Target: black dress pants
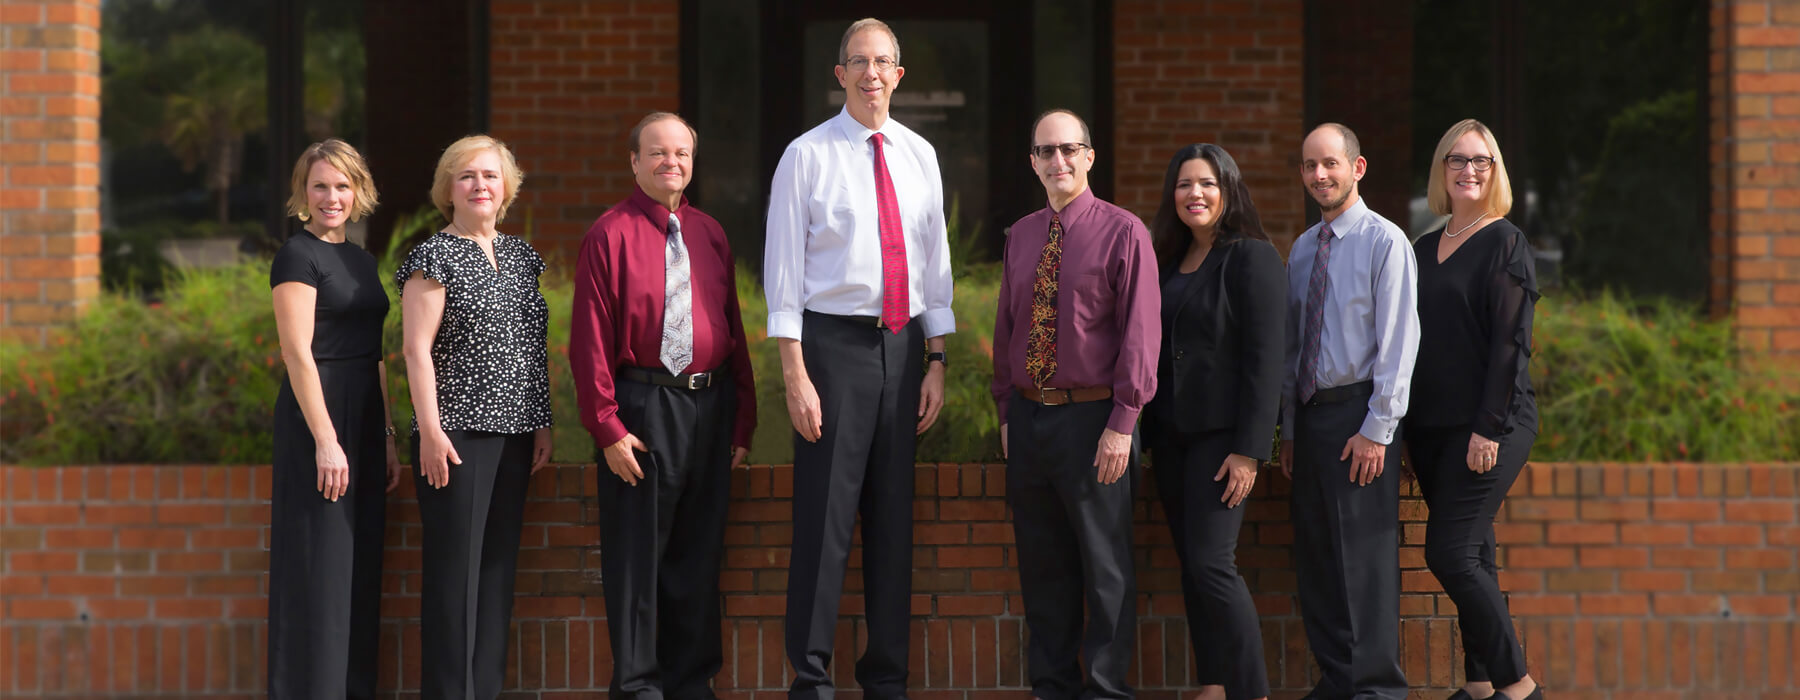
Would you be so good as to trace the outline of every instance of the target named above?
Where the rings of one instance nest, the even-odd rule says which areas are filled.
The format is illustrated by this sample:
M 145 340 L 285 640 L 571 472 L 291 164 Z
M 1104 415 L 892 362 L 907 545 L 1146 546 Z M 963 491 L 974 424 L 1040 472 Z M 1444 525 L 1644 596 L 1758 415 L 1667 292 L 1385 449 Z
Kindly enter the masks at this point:
M 1094 456 L 1114 404 L 1108 400 L 1046 407 L 1015 394 L 1009 400 L 1006 496 L 1012 513 L 1029 641 L 1027 659 L 1033 696 L 1045 700 L 1133 697 L 1126 679 L 1136 635 L 1135 578 L 1132 556 L 1132 512 L 1139 448 L 1134 437 L 1126 473 L 1112 484 L 1098 483 Z M 1085 678 L 1077 654 L 1086 656 Z M 1085 634 L 1082 617 L 1084 603 L 1087 613 Z
M 508 640 L 523 515 L 533 447 L 532 433 L 506 434 L 481 431 L 447 431 L 448 437 L 462 462 L 449 465 L 449 484 L 435 489 L 415 467 L 414 472 L 422 527 L 421 658 L 421 695 L 428 699 L 491 700 L 499 696 L 506 673 Z M 419 465 L 419 441 L 414 435 L 412 461 Z
M 1291 509 L 1295 530 L 1294 552 L 1303 620 L 1309 644 L 1323 675 L 1309 696 L 1317 700 L 1374 699 L 1400 700 L 1408 695 L 1407 683 L 1398 662 L 1399 595 L 1398 536 L 1398 495 L 1400 451 L 1397 443 L 1387 446 L 1383 473 L 1365 487 L 1350 481 L 1351 460 L 1339 459 L 1348 440 L 1357 433 L 1368 412 L 1367 394 L 1333 403 L 1310 402 L 1295 412 L 1296 452 L 1293 463 Z
M 268 687 L 270 698 L 357 699 L 376 697 L 382 555 L 384 540 L 386 469 L 384 422 L 377 363 L 373 360 L 317 362 L 326 408 L 348 463 L 350 484 L 336 503 L 325 499 L 318 489 L 314 440 L 289 384 L 284 380 L 274 411 L 269 600 Z
M 1246 505 L 1230 509 L 1221 499 L 1229 480 L 1213 480 L 1232 449 L 1234 430 L 1218 430 L 1192 435 L 1170 435 L 1153 441 L 1154 475 L 1182 569 L 1182 586 L 1196 668 L 1196 679 L 1200 685 L 1223 685 L 1228 700 L 1267 697 L 1269 689 L 1258 613 L 1246 584 L 1235 566 L 1235 554 Z
M 822 437 L 814 443 L 795 436 L 793 518 L 794 529 L 786 606 L 785 647 L 795 675 L 788 697 L 794 700 L 831 700 L 834 692 L 829 670 L 853 527 L 860 514 L 867 647 L 854 672 L 868 700 L 891 700 L 905 696 L 908 669 L 916 431 L 925 337 L 917 319 L 897 333 L 876 327 L 873 319 L 806 312 L 803 317 L 802 348 L 807 370 L 821 403 Z
M 644 477 L 633 487 L 608 470 L 603 456 L 599 458 L 598 492 L 600 505 L 601 565 L 614 669 L 609 698 L 704 700 L 714 697 L 710 682 L 722 667 L 719 572 L 731 483 L 730 467 L 736 391 L 726 375 L 716 375 L 712 385 L 697 391 L 620 379 L 615 385 L 620 419 L 650 450 L 634 454 Z
M 1427 565 L 1457 607 L 1464 648 L 1466 678 L 1470 681 L 1488 681 L 1501 688 L 1519 682 L 1527 673 L 1523 652 L 1498 580 L 1493 523 L 1501 504 L 1522 470 L 1536 436 L 1530 429 L 1517 427 L 1501 439 L 1495 467 L 1480 475 L 1467 467 L 1467 453 L 1471 432 L 1468 426 L 1440 428 L 1408 426 L 1407 441 L 1415 462 L 1415 473 L 1429 509 L 1425 556 Z

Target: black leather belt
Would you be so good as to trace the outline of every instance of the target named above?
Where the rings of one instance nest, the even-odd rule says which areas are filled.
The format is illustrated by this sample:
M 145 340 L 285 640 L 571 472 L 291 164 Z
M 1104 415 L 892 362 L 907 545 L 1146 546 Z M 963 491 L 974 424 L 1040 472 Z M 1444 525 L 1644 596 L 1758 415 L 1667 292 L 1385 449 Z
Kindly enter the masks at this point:
M 676 375 L 672 375 L 665 371 L 648 369 L 639 367 L 627 367 L 620 370 L 619 377 L 636 382 L 693 390 L 703 389 L 711 386 L 719 373 L 715 371 Z
M 1318 389 L 1305 404 L 1310 406 L 1330 404 L 1365 398 L 1373 395 L 1374 387 L 1372 379 L 1341 386 Z

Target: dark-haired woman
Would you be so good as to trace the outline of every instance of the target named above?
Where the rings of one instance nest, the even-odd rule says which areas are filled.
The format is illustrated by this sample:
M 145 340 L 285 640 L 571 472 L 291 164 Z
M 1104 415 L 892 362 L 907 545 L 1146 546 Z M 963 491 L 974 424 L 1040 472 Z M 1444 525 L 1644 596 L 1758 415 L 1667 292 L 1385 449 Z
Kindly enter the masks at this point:
M 1182 583 L 1200 690 L 1195 700 L 1254 700 L 1269 694 L 1257 610 L 1235 564 L 1235 550 L 1245 508 L 1239 507 L 1255 485 L 1259 465 L 1270 457 L 1282 383 L 1286 278 L 1282 260 L 1266 235 L 1236 163 L 1224 149 L 1212 144 L 1194 144 L 1177 151 L 1167 168 L 1163 200 L 1151 226 L 1161 272 L 1163 339 L 1158 371 L 1158 393 L 1143 414 L 1158 487 L 1182 567 Z
M 1523 468 L 1537 433 L 1537 408 L 1527 369 L 1537 288 L 1532 253 L 1522 231 L 1504 217 L 1514 201 L 1505 163 L 1492 132 L 1479 121 L 1468 118 L 1452 126 L 1437 144 L 1428 179 L 1428 204 L 1434 213 L 1451 216 L 1445 226 L 1417 240 L 1420 339 L 1409 408 L 1403 430 L 1413 470 L 1429 508 L 1425 553 L 1427 566 L 1456 605 L 1465 654 L 1466 685 L 1451 700 L 1538 700 L 1542 692 L 1529 674 L 1497 576 L 1493 522 L 1503 500 Z

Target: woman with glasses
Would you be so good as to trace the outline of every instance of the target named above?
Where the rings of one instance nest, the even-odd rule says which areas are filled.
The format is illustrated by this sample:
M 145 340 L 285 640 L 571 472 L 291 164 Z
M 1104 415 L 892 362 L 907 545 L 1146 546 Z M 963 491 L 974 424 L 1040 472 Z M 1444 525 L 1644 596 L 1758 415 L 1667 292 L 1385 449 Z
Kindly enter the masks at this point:
M 1414 243 L 1418 264 L 1418 308 L 1421 336 L 1404 432 L 1411 466 L 1429 507 L 1425 557 L 1428 566 L 1457 607 L 1465 654 L 1466 685 L 1451 700 L 1537 700 L 1542 694 L 1530 675 L 1497 579 L 1493 522 L 1503 499 L 1521 471 L 1537 433 L 1537 409 L 1527 370 L 1534 304 L 1538 297 L 1532 252 L 1521 230 L 1504 218 L 1514 201 L 1504 162 L 1492 131 L 1476 120 L 1466 119 L 1452 126 L 1437 145 L 1428 182 L 1428 201 L 1433 212 L 1450 217 L 1446 225 Z
M 1194 700 L 1251 700 L 1269 695 L 1257 610 L 1235 563 L 1235 551 L 1245 510 L 1241 506 L 1255 484 L 1259 465 L 1270 457 L 1282 386 L 1287 282 L 1281 257 L 1269 241 L 1236 162 L 1224 149 L 1212 144 L 1192 144 L 1175 153 L 1166 171 L 1163 201 L 1150 225 L 1162 278 L 1162 345 L 1158 369 L 1158 392 L 1143 413 L 1146 438 L 1154 460 L 1152 468 L 1182 568 L 1182 586 L 1201 691 Z

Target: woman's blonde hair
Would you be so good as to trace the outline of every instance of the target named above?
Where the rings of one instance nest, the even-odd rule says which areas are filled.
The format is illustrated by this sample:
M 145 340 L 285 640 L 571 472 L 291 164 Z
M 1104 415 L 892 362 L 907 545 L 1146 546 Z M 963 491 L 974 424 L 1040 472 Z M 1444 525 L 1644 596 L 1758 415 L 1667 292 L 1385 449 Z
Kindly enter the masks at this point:
M 378 193 L 364 159 L 354 147 L 339 139 L 332 138 L 309 145 L 296 161 L 291 178 L 291 193 L 286 205 L 287 213 L 304 222 L 309 220 L 306 191 L 311 169 L 317 163 L 324 162 L 340 172 L 349 180 L 354 194 L 354 201 L 348 216 L 349 221 L 354 222 L 372 213 L 378 203 Z
M 1510 181 L 1500 149 L 1492 132 L 1487 126 L 1475 119 L 1464 119 L 1451 127 L 1440 140 L 1432 159 L 1428 184 L 1428 204 L 1432 212 L 1442 216 L 1450 214 L 1449 194 L 1444 182 L 1446 167 L 1444 160 L 1459 139 L 1471 131 L 1479 133 L 1495 162 L 1489 170 L 1489 185 L 1484 194 L 1484 206 L 1493 216 L 1504 216 L 1509 213 L 1514 200 Z
M 461 138 L 447 147 L 438 161 L 431 191 L 431 200 L 446 220 L 454 220 L 454 207 L 450 197 L 451 186 L 457 172 L 481 152 L 491 150 L 499 156 L 506 189 L 505 196 L 498 209 L 496 222 L 503 221 L 509 208 L 517 198 L 524 176 L 509 148 L 501 141 L 485 134 L 478 134 Z

